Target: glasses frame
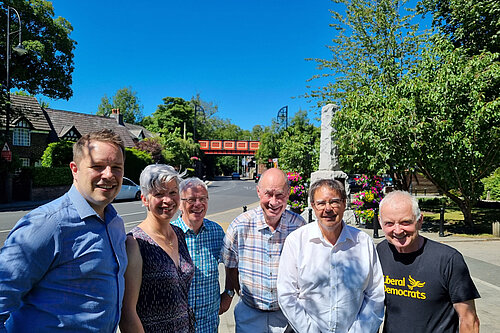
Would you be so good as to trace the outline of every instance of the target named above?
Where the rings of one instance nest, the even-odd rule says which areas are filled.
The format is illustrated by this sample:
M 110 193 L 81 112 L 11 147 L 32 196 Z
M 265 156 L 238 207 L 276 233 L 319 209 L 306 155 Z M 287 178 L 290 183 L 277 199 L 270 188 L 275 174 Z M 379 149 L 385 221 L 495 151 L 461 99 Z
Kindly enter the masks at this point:
M 209 198 L 207 195 L 206 197 L 192 198 L 181 198 L 181 200 L 186 202 L 191 205 L 195 204 L 198 201 L 203 204 L 209 203 L 208 202 Z

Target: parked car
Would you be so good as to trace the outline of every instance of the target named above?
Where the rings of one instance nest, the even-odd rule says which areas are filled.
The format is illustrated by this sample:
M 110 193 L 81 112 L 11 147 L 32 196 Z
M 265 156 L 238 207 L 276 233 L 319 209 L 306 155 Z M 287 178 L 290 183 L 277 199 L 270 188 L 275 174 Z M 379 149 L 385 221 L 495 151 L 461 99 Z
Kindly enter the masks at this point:
M 352 193 L 355 193 L 361 191 L 363 185 L 357 184 L 356 179 L 357 179 L 362 176 L 359 174 L 352 174 L 350 175 L 349 176 L 347 181 L 350 189 L 351 194 Z
M 120 200 L 131 199 L 140 200 L 141 196 L 141 193 L 140 186 L 135 183 L 131 180 L 129 178 L 123 177 L 123 181 L 121 189 L 115 200 Z
M 255 177 L 255 183 L 259 183 L 258 182 L 261 176 L 260 172 L 259 174 L 256 174 Z
M 236 172 L 233 172 L 231 177 L 233 181 L 234 180 L 239 180 L 240 178 L 240 174 Z

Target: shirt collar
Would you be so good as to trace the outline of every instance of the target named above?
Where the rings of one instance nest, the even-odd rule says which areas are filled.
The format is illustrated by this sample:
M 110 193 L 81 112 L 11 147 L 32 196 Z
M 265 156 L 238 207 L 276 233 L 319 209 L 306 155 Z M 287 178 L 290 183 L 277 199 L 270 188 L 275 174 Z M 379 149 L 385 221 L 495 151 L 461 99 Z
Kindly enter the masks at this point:
M 102 220 L 96 212 L 90 205 L 83 196 L 76 188 L 73 184 L 68 192 L 68 196 L 75 207 L 79 215 L 82 220 L 86 218 L 92 216 L 96 216 L 101 222 Z M 105 223 L 109 222 L 118 214 L 112 205 L 108 204 L 105 208 L 104 212 L 105 214 Z
M 186 225 L 187 224 L 183 221 L 182 216 L 179 216 L 177 220 L 178 220 L 178 225 L 185 234 L 186 234 L 189 232 L 193 233 L 194 235 L 194 231 Z M 198 234 L 202 232 L 205 228 L 205 221 L 206 219 L 204 218 L 201 226 L 199 230 Z
M 257 230 L 261 230 L 263 229 L 270 228 L 265 219 L 264 213 L 262 208 L 259 204 L 259 206 L 256 211 L 260 218 L 257 219 Z M 280 222 L 279 222 L 275 231 L 282 232 L 284 231 L 284 229 L 282 221 L 284 221 L 286 217 L 287 211 L 285 208 L 280 218 Z
M 354 241 L 355 240 L 354 236 L 343 220 L 342 221 L 342 230 L 339 236 L 335 245 L 340 243 L 345 242 L 348 240 Z M 311 230 L 310 234 L 309 241 L 318 240 L 326 244 L 330 244 L 324 237 L 321 231 L 319 224 L 319 222 L 315 221 L 317 222 L 313 222 L 317 225 Z

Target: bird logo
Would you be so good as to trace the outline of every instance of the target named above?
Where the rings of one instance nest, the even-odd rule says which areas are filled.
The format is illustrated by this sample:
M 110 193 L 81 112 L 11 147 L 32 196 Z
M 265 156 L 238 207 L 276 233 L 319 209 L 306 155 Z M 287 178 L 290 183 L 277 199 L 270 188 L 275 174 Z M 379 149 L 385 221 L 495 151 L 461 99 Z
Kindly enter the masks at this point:
M 410 285 L 409 283 L 408 287 L 411 291 L 414 287 L 418 287 L 419 288 L 424 287 L 425 283 L 426 282 L 421 282 L 416 280 L 409 275 L 409 280 L 408 278 Z

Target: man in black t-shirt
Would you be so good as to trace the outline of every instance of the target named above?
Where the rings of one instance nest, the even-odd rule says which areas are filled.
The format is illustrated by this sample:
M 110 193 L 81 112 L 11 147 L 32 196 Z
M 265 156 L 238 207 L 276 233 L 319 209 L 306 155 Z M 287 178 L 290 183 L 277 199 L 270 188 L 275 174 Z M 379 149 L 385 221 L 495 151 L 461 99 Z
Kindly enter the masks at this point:
M 479 320 L 476 313 L 474 300 L 480 296 L 472 280 L 462 255 L 456 250 L 446 245 L 425 238 L 419 234 L 423 219 L 419 209 L 417 200 L 407 192 L 395 191 L 388 194 L 381 202 L 379 220 L 386 238 L 377 248 L 384 276 L 385 301 L 386 309 L 383 332 L 479 332 Z

